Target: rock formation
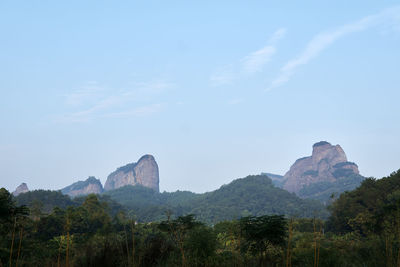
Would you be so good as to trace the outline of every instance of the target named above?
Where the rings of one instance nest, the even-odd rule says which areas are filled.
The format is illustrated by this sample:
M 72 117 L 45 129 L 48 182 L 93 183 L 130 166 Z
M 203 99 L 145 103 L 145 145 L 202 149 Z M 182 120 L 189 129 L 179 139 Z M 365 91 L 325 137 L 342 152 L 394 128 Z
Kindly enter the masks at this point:
M 152 155 L 143 155 L 137 163 L 131 163 L 119 168 L 108 176 L 107 180 L 104 187 L 105 190 L 110 190 L 118 188 L 127 185 L 136 185 L 138 184 L 152 189 L 159 193 L 159 172 L 157 163 Z
M 62 189 L 61 190 L 62 193 L 68 195 L 72 197 L 74 197 L 82 195 L 95 194 L 99 194 L 103 192 L 103 187 L 99 179 L 94 178 L 96 177 L 91 176 L 85 181 L 79 181 L 73 184 Z
M 12 194 L 15 196 L 18 196 L 19 194 L 28 192 L 29 190 L 26 183 L 21 183 Z
M 284 177 L 285 182 L 283 188 L 291 192 L 298 193 L 303 187 L 320 182 L 334 182 L 339 178 L 349 176 L 353 174 L 360 174 L 356 164 L 348 161 L 343 149 L 338 145 L 334 146 L 324 140 L 313 145 L 312 156 L 299 159 L 294 163 Z

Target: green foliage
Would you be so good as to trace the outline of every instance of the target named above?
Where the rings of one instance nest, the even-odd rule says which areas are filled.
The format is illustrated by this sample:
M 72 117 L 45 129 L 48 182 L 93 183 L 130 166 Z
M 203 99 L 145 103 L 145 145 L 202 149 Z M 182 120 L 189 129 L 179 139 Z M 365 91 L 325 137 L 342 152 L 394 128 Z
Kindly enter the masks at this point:
M 12 222 L 13 217 L 19 217 L 27 215 L 29 210 L 23 205 L 18 207 L 13 199 L 13 196 L 4 188 L 0 188 L 0 223 L 3 223 L 1 224 Z
M 265 251 L 270 245 L 277 246 L 281 246 L 285 244 L 286 232 L 286 227 L 287 223 L 285 217 L 277 215 L 273 215 L 271 216 L 264 216 L 256 217 L 252 216 L 244 217 L 239 220 L 239 224 L 242 236 L 245 240 L 242 246 L 246 251 L 250 251 L 254 253 L 261 253 Z
M 342 168 L 338 168 L 337 170 L 336 168 L 332 174 L 335 178 L 346 177 L 348 177 L 352 175 L 355 175 L 352 169 Z
M 316 143 L 312 146 L 315 147 L 326 145 L 330 145 L 330 143 L 325 141 L 321 141 Z
M 206 263 L 207 259 L 214 256 L 217 244 L 216 236 L 212 228 L 208 227 L 204 225 L 199 225 L 191 230 L 188 235 L 185 241 L 184 246 L 185 250 L 187 250 L 189 259 L 192 259 L 192 261 L 196 261 L 195 265 L 203 265 Z
M 57 207 L 65 209 L 69 206 L 76 206 L 76 203 L 73 202 L 69 196 L 63 194 L 59 191 L 43 190 L 36 190 L 30 191 L 25 193 L 19 194 L 15 199 L 18 205 L 25 205 L 31 208 L 35 206 L 37 209 L 40 205 L 41 212 L 48 213 L 52 211 L 54 207 Z
M 284 179 L 284 176 L 270 173 L 266 173 L 262 172 L 261 175 L 264 176 L 268 176 L 272 181 L 273 185 L 281 189 L 286 181 L 286 179 Z
M 338 169 L 338 174 L 340 171 L 340 177 L 336 181 L 332 182 L 320 182 L 314 183 L 302 188 L 299 192 L 298 195 L 303 198 L 316 199 L 324 202 L 325 203 L 330 203 L 332 194 L 339 196 L 342 192 L 350 191 L 358 187 L 362 182 L 365 178 L 360 175 L 354 174 L 351 170 L 345 169 Z
M 325 218 L 329 215 L 323 205 L 317 201 L 301 199 L 294 194 L 282 189 L 275 187 L 267 176 L 261 175 L 257 175 L 235 180 L 229 184 L 223 186 L 219 189 L 214 191 L 202 194 L 196 194 L 189 192 L 178 191 L 173 193 L 158 193 L 148 188 L 140 186 L 127 186 L 114 190 L 106 192 L 112 199 L 124 205 L 135 213 L 140 221 L 155 221 L 166 220 L 165 215 L 167 210 L 171 210 L 174 216 L 181 216 L 187 214 L 195 214 L 199 220 L 213 225 L 219 221 L 237 219 L 243 216 L 259 216 L 269 214 L 285 214 L 291 216 L 308 217 L 317 216 Z
M 331 212 L 331 216 L 328 221 L 328 225 L 329 229 L 337 233 L 346 233 L 356 231 L 363 235 L 371 233 L 381 234 L 387 229 L 391 229 L 395 232 L 397 221 L 399 220 L 400 206 L 400 170 L 393 173 L 388 177 L 377 180 L 371 178 L 366 180 L 355 190 L 341 195 L 338 200 L 334 202 L 330 208 Z
M 305 200 L 301 199 L 294 194 L 282 189 L 275 187 L 269 177 L 257 175 L 235 180 L 229 184 L 224 186 L 217 190 L 203 195 L 203 198 L 198 201 L 197 205 L 191 212 L 195 214 L 201 220 L 210 223 L 216 223 L 219 221 L 237 219 L 243 216 L 258 216 L 276 214 L 285 214 L 289 216 L 309 217 L 315 215 L 323 217 L 328 215 L 323 207 L 319 202 L 311 200 Z
M 342 194 L 331 206 L 332 215 L 327 222 L 314 218 L 291 218 L 288 225 L 288 218 L 282 215 L 274 215 L 246 216 L 233 220 L 220 221 L 212 227 L 197 220 L 193 214 L 172 217 L 170 213 L 165 214 L 166 218 L 162 222 L 138 223 L 131 211 L 127 212 L 120 208 L 114 215 L 110 211 L 110 196 L 90 195 L 65 208 L 56 207 L 47 214 L 36 216 L 27 216 L 26 208 L 17 205 L 10 193 L 4 189 L 0 189 L 0 266 L 133 266 L 137 267 L 148 266 L 298 266 L 400 266 L 400 170 L 381 180 L 367 179 L 356 190 Z M 190 204 L 186 204 L 185 208 L 190 209 L 193 204 L 218 202 L 221 195 L 225 198 L 233 192 L 244 198 L 250 187 L 258 198 L 263 198 L 253 186 L 261 184 L 262 190 L 271 187 L 271 181 L 266 180 L 262 183 L 263 177 L 249 177 L 239 180 L 216 191 L 200 195 L 187 192 L 154 194 L 155 199 L 149 201 L 156 207 L 156 203 L 164 203 L 165 208 L 174 207 L 186 198 Z M 58 199 L 46 191 L 41 197 L 31 199 L 27 203 L 33 207 L 49 194 L 54 200 Z M 222 204 L 227 205 L 234 200 L 241 206 L 241 201 L 232 197 Z M 143 196 L 147 197 L 149 192 L 142 188 L 134 188 L 142 191 Z M 237 187 L 244 187 L 243 192 Z

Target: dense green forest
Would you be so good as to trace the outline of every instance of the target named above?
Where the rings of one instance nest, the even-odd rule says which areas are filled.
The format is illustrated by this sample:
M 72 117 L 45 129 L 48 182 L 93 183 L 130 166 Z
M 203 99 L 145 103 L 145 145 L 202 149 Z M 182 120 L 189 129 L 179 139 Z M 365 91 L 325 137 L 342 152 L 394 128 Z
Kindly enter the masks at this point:
M 234 181 L 214 191 L 202 194 L 196 194 L 185 191 L 179 191 L 172 193 L 158 193 L 150 189 L 139 186 L 127 186 L 104 193 L 117 202 L 134 211 L 139 221 L 154 221 L 165 219 L 165 212 L 169 210 L 177 216 L 188 214 L 194 214 L 200 221 L 210 224 L 214 224 L 220 221 L 227 220 L 237 219 L 244 216 L 257 216 L 269 214 L 283 214 L 288 216 L 305 217 L 314 217 L 327 218 L 328 214 L 325 208 L 319 201 L 302 199 L 296 196 L 295 194 L 274 186 L 270 178 L 264 175 L 258 175 L 234 180 Z
M 342 192 L 350 191 L 356 188 L 364 181 L 365 177 L 361 176 L 362 175 L 351 173 L 352 174 L 345 173 L 336 173 L 337 177 L 336 178 L 337 180 L 333 182 L 319 182 L 311 184 L 302 188 L 298 193 L 301 198 L 316 199 L 322 201 L 326 203 L 330 201 L 332 197 L 339 196 Z M 341 172 L 344 169 L 340 169 Z
M 55 207 L 48 213 L 43 209 L 46 205 L 38 205 L 38 199 L 29 208 L 21 204 L 23 199 L 35 198 L 31 194 L 37 194 L 52 202 L 58 199 L 55 192 L 43 191 L 39 193 L 22 194 L 17 205 L 14 197 L 4 188 L 0 189 L 0 266 L 256 266 L 399 266 L 400 261 L 400 170 L 382 179 L 366 179 L 358 189 L 343 194 L 330 205 L 329 209 L 331 214 L 327 220 L 313 218 L 300 218 L 295 215 L 264 214 L 244 216 L 211 224 L 204 223 L 201 219 L 190 213 L 179 215 L 168 209 L 161 220 L 152 222 L 138 222 L 137 215 L 114 201 L 111 196 L 99 195 L 91 195 L 84 197 L 56 202 L 61 207 Z M 155 199 L 153 204 L 162 201 L 173 206 L 180 202 L 179 198 L 207 203 L 208 198 L 213 202 L 215 196 L 205 194 L 209 198 L 186 192 L 179 192 L 177 199 L 168 193 L 160 194 L 160 199 Z
M 197 194 L 187 191 L 165 192 L 159 193 L 149 188 L 138 185 L 134 186 L 126 186 L 97 195 L 101 200 L 107 202 L 111 212 L 115 214 L 123 209 L 135 215 L 138 222 L 149 222 L 165 220 L 167 211 L 171 213 L 175 218 L 187 214 L 194 214 L 198 220 L 208 224 L 214 224 L 224 220 L 237 219 L 244 216 L 257 216 L 271 214 L 280 214 L 297 217 L 316 217 L 325 219 L 329 216 L 326 207 L 318 201 L 298 198 L 295 194 L 274 186 L 270 178 L 264 175 L 256 175 L 238 179 L 214 191 L 201 194 Z M 16 196 L 17 205 L 25 205 L 37 211 L 40 206 L 43 213 L 48 213 L 55 207 L 65 208 L 69 206 L 77 206 L 83 203 L 84 197 L 71 198 L 56 191 L 36 190 Z

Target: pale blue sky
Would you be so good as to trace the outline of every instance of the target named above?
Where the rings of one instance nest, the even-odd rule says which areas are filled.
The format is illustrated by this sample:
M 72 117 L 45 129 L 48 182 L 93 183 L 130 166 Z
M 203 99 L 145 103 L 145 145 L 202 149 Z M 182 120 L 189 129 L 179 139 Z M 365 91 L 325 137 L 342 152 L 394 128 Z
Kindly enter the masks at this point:
M 43 188 L 58 189 L 93 175 L 105 182 L 107 175 L 121 165 L 136 161 L 144 154 L 154 154 L 160 168 L 160 187 L 162 191 L 188 190 L 199 192 L 212 190 L 234 179 L 263 171 L 284 174 L 297 158 L 310 155 L 312 143 L 323 140 L 342 145 L 349 159 L 357 163 L 362 175 L 380 177 L 400 168 L 400 108 L 398 102 L 400 95 L 400 6 L 398 1 L 337 1 L 327 4 L 322 1 L 273 1 L 197 1 L 146 1 L 141 3 L 130 1 L 39 1 L 1 1 L 0 6 L 0 185 L 12 190 L 23 181 L 32 189 Z

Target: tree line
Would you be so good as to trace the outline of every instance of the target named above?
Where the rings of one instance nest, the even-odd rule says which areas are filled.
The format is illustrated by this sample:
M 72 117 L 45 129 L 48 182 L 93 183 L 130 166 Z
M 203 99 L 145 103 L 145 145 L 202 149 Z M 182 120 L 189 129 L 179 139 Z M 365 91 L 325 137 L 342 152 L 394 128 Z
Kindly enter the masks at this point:
M 40 205 L 28 207 L 17 204 L 11 194 L 4 188 L 0 189 L 0 266 L 249 266 L 400 266 L 400 170 L 381 180 L 367 179 L 355 190 L 343 194 L 330 205 L 331 216 L 326 220 L 315 218 L 298 218 L 281 215 L 244 216 L 238 219 L 221 221 L 214 224 L 206 224 L 199 220 L 192 214 L 176 216 L 171 212 L 167 212 L 163 220 L 152 222 L 139 222 L 134 212 L 121 209 L 113 212 L 109 201 L 93 194 L 82 199 L 79 203 L 61 208 L 56 206 L 49 212 L 42 211 Z

